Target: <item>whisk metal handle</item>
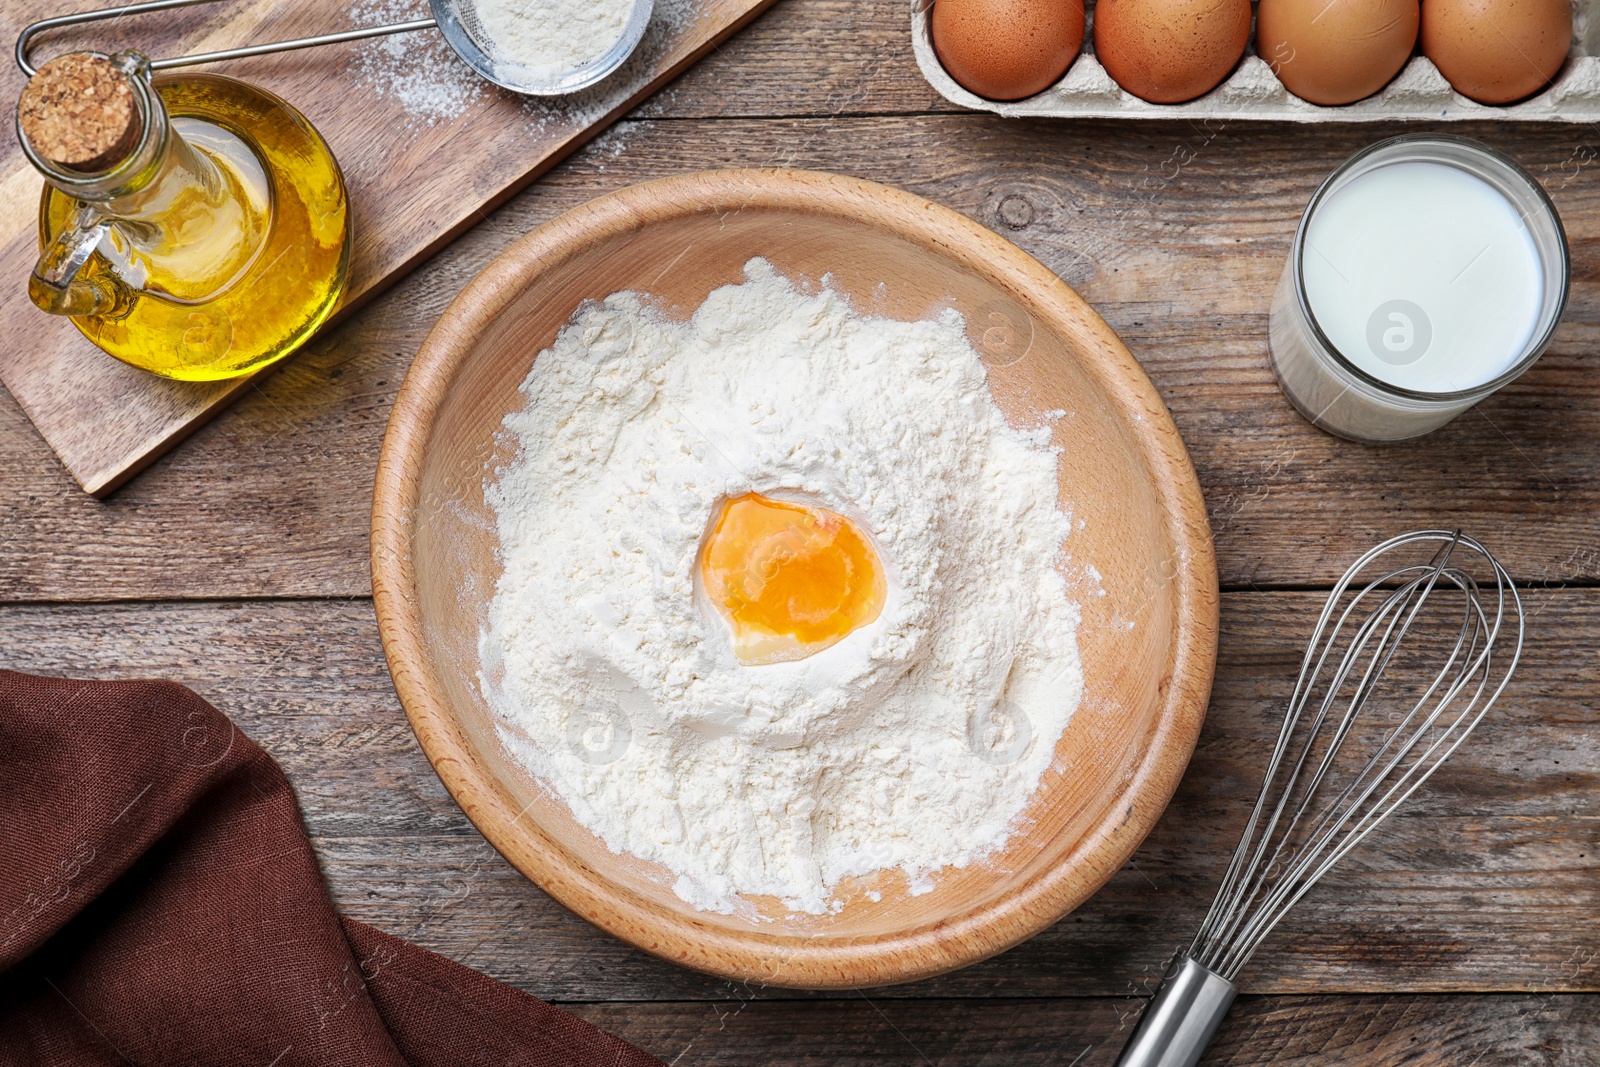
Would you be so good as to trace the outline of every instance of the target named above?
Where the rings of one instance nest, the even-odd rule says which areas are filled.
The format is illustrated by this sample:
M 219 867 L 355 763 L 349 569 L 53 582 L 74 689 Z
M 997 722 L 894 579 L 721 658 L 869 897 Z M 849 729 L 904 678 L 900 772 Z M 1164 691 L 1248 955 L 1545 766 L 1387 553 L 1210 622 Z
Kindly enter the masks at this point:
M 1237 985 L 1181 952 L 1173 961 L 1134 1034 L 1116 1062 L 1118 1067 L 1194 1067 L 1211 1041 L 1237 995 Z
M 149 65 L 155 71 L 292 50 L 436 27 L 437 23 L 433 17 L 409 22 L 370 27 L 336 33 L 156 60 Z M 43 32 L 92 22 L 214 2 L 218 0 L 148 0 L 144 2 L 44 19 L 28 25 L 20 33 L 15 46 L 15 58 L 20 69 L 30 78 L 37 73 L 31 55 L 34 38 Z

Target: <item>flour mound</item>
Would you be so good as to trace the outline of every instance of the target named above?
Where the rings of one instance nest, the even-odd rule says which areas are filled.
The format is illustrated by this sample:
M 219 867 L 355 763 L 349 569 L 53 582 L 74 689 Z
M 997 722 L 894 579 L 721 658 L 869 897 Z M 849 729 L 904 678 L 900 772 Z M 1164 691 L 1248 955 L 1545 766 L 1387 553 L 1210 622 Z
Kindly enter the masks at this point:
M 1013 429 L 995 405 L 958 313 L 914 323 L 862 316 L 829 288 L 807 295 L 756 258 L 742 283 L 713 291 L 689 322 L 672 321 L 637 292 L 582 306 L 522 383 L 527 406 L 503 422 L 520 453 L 484 487 L 496 516 L 503 566 L 480 642 L 482 686 L 498 716 L 502 741 L 609 847 L 670 868 L 680 896 L 703 910 L 735 911 L 744 896 L 777 896 L 788 908 L 818 914 L 843 907 L 842 880 L 898 868 L 920 893 L 942 867 L 963 867 L 1004 844 L 1046 769 L 1082 689 L 1072 604 L 1057 565 L 1072 522 L 1057 494 L 1057 456 L 1046 428 Z M 737 663 L 723 621 L 704 604 L 695 582 L 700 541 L 723 500 L 751 492 L 805 501 L 851 516 L 872 536 L 890 576 L 888 599 L 878 620 L 804 661 L 754 666 Z

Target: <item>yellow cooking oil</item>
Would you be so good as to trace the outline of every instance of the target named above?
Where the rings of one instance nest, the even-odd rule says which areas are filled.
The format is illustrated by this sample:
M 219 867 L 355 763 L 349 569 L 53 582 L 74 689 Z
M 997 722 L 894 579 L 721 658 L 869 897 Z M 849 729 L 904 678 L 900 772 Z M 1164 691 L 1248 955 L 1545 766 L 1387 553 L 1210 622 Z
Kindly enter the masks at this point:
M 154 84 L 184 145 L 210 163 L 208 182 L 174 181 L 138 219 L 115 219 L 81 273 L 86 279 L 110 284 L 119 298 L 105 314 L 73 316 L 73 321 L 92 342 L 116 358 L 156 374 L 185 381 L 214 381 L 257 370 L 293 352 L 333 312 L 346 282 L 350 242 L 349 206 L 340 169 L 321 137 L 295 109 L 270 93 L 231 78 L 193 74 L 156 78 Z M 73 221 L 82 204 L 47 184 L 41 209 L 42 246 Z

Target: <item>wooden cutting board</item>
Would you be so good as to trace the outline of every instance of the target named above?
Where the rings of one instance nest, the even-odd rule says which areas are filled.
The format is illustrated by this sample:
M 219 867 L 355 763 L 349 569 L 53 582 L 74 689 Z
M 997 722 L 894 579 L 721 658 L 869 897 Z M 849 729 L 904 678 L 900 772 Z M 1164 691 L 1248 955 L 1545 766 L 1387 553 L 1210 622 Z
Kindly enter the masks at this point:
M 479 81 L 432 30 L 204 67 L 259 84 L 298 106 L 319 129 L 341 162 L 350 190 L 356 229 L 349 290 L 334 322 L 352 312 L 755 17 L 775 0 L 657 0 L 655 17 L 638 51 L 624 68 L 598 87 L 553 103 L 525 99 Z M 77 482 L 89 493 L 103 497 L 136 474 L 248 389 L 254 377 L 201 385 L 172 382 L 127 366 L 100 352 L 65 319 L 40 313 L 26 298 L 26 281 L 37 253 L 36 218 L 42 181 L 23 158 L 8 116 L 0 149 L 0 378 Z M 158 58 L 425 17 L 425 0 L 359 0 L 344 6 L 321 0 L 223 0 L 214 4 L 91 25 L 40 38 L 33 62 L 70 50 L 136 48 Z M 0 12 L 0 40 L 9 46 L 23 26 L 38 19 L 101 5 L 47 0 L 7 0 Z M 0 96 L 9 115 L 26 79 L 9 61 L 0 69 Z

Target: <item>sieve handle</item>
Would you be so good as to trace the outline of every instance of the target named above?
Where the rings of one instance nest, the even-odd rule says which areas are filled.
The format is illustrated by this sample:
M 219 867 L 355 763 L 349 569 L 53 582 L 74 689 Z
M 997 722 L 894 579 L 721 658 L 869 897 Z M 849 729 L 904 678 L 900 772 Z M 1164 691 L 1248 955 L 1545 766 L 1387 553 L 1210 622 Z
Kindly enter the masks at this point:
M 412 31 L 435 27 L 438 23 L 432 17 L 413 21 L 251 46 L 156 60 L 151 63 L 152 71 L 274 53 Z M 33 40 L 40 33 L 102 20 L 136 15 L 214 2 L 218 0 L 148 0 L 140 3 L 45 19 L 31 24 L 22 30 L 16 42 L 15 57 L 19 68 L 30 78 L 37 73 L 30 56 Z
M 1180 953 L 1173 961 L 1131 1039 L 1116 1062 L 1117 1067 L 1194 1067 L 1210 1043 L 1237 994 L 1236 984 L 1212 971 L 1185 953 Z

